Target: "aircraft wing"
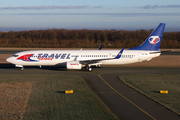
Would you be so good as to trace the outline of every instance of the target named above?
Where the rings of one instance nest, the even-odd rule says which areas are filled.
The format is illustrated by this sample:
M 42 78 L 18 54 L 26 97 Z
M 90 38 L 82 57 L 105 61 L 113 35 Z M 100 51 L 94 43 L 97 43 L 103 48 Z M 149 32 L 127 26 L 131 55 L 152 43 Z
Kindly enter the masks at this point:
M 120 58 L 124 50 L 124 48 L 122 48 L 122 50 L 118 53 L 116 57 L 112 58 L 96 59 L 90 60 L 79 60 L 80 63 L 85 64 L 93 64 L 98 63 L 103 60 L 107 60 L 118 59 Z

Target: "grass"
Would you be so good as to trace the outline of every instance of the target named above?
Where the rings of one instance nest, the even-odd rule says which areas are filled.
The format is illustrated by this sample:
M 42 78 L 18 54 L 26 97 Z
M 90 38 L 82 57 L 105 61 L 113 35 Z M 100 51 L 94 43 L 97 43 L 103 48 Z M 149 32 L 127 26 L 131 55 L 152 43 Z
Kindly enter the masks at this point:
M 17 119 L 21 119 L 23 114 L 24 114 L 26 107 L 27 102 L 29 98 L 29 95 L 31 91 L 31 84 L 29 83 L 0 83 L 0 100 L 0 119 L 7 120 L 5 119 L 12 120 Z
M 120 79 L 133 88 L 145 95 L 161 104 L 166 107 L 170 109 L 180 115 L 180 101 L 179 103 L 180 97 L 180 74 L 170 75 L 172 74 L 167 75 L 167 74 L 160 75 L 150 74 L 146 75 L 144 74 L 142 75 L 126 75 L 120 76 Z M 169 93 L 167 94 L 160 94 L 160 90 L 168 90 Z
M 97 120 L 101 120 L 118 119 L 106 106 L 98 97 L 89 87 L 84 80 L 80 77 L 68 75 L 56 74 L 4 74 L 0 74 L 0 83 L 12 83 L 16 82 L 22 83 L 27 82 L 31 83 L 32 87 L 30 97 L 29 95 L 29 100 L 26 106 L 26 111 L 24 114 L 22 119 L 27 120 L 40 120 L 38 119 L 46 120 L 50 119 L 51 120 L 55 120 L 60 119 L 67 120 L 71 119 L 76 120 L 82 119 Z M 72 94 L 65 94 L 64 91 L 66 90 L 72 90 L 75 92 Z M 3 98 L 0 98 L 0 102 L 1 100 Z

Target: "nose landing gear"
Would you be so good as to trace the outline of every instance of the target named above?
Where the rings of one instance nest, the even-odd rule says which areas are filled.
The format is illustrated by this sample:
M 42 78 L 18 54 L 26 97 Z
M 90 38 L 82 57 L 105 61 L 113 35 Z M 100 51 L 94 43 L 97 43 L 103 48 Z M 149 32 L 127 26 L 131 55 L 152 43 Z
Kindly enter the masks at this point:
M 15 67 L 17 67 L 21 68 L 21 71 L 25 70 L 24 69 L 23 65 L 15 65 Z
M 21 67 L 21 71 L 25 70 L 24 69 L 24 67 Z

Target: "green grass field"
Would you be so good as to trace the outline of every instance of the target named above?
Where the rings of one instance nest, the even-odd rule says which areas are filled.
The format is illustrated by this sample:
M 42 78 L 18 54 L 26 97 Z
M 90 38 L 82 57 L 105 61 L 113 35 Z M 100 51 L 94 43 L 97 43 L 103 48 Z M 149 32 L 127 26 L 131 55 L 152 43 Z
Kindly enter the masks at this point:
M 149 75 L 144 74 L 142 75 L 126 75 L 120 76 L 120 79 L 124 81 L 127 84 L 138 91 L 161 104 L 175 112 L 179 114 L 180 114 L 180 78 L 180 74 L 171 75 L 171 74 L 166 75 L 162 75 L 148 74 Z M 167 94 L 162 94 L 161 95 L 160 90 L 168 90 L 169 93 Z
M 58 119 L 67 120 L 101 120 L 118 119 L 106 106 L 98 97 L 88 86 L 83 78 L 75 76 L 58 74 L 0 74 L 0 83 L 26 82 L 30 82 L 32 85 L 31 94 L 30 92 L 29 100 L 27 104 L 25 113 L 23 115 L 23 119 L 26 120 L 40 120 L 38 119 L 47 120 L 60 120 Z M 64 91 L 66 90 L 72 90 L 75 92 L 72 94 L 65 94 Z

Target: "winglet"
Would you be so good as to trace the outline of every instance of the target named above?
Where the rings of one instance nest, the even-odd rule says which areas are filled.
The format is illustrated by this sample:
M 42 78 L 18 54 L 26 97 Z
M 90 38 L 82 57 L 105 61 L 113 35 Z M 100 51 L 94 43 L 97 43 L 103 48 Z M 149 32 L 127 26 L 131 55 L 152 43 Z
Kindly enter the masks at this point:
M 102 43 L 101 46 L 97 49 L 100 50 L 101 50 L 102 47 Z
M 114 59 L 119 59 L 121 56 L 124 50 L 124 48 L 122 48 L 122 49 L 117 55 Z

